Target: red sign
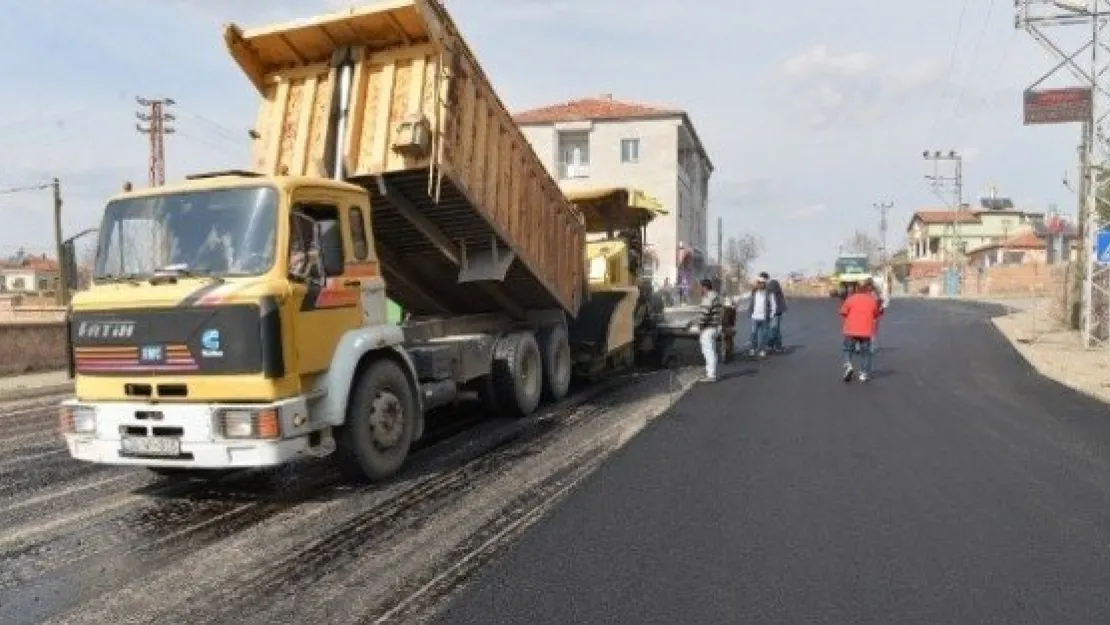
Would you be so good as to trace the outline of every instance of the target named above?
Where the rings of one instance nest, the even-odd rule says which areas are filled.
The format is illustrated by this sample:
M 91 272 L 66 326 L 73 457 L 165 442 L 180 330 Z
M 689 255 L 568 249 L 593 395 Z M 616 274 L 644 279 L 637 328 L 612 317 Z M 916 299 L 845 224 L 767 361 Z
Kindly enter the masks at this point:
M 1023 97 L 1024 125 L 1068 123 L 1089 121 L 1093 113 L 1093 97 L 1091 88 L 1074 87 L 1070 88 L 1039 90 L 1025 90 Z

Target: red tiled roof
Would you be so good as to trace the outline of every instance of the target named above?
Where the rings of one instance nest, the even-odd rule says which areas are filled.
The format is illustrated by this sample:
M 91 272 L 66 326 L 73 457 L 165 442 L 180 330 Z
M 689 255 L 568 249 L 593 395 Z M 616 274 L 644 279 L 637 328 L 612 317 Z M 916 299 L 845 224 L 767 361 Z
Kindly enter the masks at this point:
M 968 211 L 936 210 L 921 210 L 915 212 L 913 218 L 921 220 L 925 224 L 946 224 L 955 221 L 966 224 L 979 223 L 980 219 L 976 214 Z
M 1022 232 L 1002 242 L 1001 246 L 1007 248 L 1040 248 L 1046 246 L 1046 241 L 1030 229 Z
M 518 113 L 512 117 L 518 124 L 535 124 L 592 120 L 632 119 L 684 114 L 681 110 L 616 100 L 607 95 L 596 98 L 586 98 L 547 106 Z
M 975 253 L 995 249 L 1008 249 L 1017 250 L 1040 249 L 1046 247 L 1046 240 L 1040 236 L 1032 229 L 1026 229 L 1021 232 L 1005 240 L 998 243 L 990 243 L 976 248 L 970 252 Z
M 20 262 L 16 262 L 12 260 L 0 260 L 0 269 L 14 270 L 17 269 L 23 269 L 35 271 L 57 271 L 58 265 L 56 261 L 43 255 L 41 256 L 30 256 L 26 257 Z

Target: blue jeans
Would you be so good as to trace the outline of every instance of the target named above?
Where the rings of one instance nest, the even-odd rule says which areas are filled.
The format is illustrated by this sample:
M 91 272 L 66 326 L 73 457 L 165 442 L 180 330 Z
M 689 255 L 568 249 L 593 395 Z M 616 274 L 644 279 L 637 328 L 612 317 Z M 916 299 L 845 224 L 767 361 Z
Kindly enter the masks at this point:
M 753 319 L 752 322 L 750 338 L 751 349 L 761 351 L 766 349 L 767 345 L 769 330 L 769 322 L 766 320 L 757 320 Z
M 781 315 L 775 315 L 769 322 L 768 338 L 767 343 L 768 347 L 775 349 L 783 349 L 783 343 L 781 329 L 782 318 Z
M 872 370 L 872 348 L 871 339 L 851 337 L 844 337 L 842 352 L 845 367 L 853 365 L 853 359 L 858 345 L 861 358 L 860 374 L 870 375 Z

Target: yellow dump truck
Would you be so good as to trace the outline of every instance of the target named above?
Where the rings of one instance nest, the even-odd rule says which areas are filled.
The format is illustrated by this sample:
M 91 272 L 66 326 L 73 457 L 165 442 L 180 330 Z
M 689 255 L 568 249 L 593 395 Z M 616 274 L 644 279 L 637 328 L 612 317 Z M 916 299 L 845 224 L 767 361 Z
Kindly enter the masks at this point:
M 178 184 L 122 193 L 108 201 L 101 224 L 93 286 L 75 297 L 68 320 L 75 399 L 62 404 L 61 423 L 71 456 L 90 462 L 147 466 L 163 475 L 188 477 L 200 471 L 273 466 L 307 455 L 332 456 L 349 476 L 376 481 L 397 471 L 425 428 L 424 413 L 476 392 L 491 411 L 519 417 L 534 412 L 543 397 L 556 401 L 567 394 L 575 363 L 597 370 L 584 354 L 609 363 L 626 344 L 636 305 L 595 306 L 597 294 L 624 288 L 629 276 L 608 274 L 602 284 L 586 279 L 586 254 L 613 255 L 587 243 L 584 217 L 548 174 L 494 91 L 442 4 L 434 0 L 397 0 L 293 23 L 248 30 L 232 25 L 225 30 L 225 45 L 261 98 L 250 169 L 198 175 Z M 386 306 L 391 299 L 406 311 L 404 324 L 388 323 Z M 570 338 L 584 334 L 606 339 L 602 348 Z

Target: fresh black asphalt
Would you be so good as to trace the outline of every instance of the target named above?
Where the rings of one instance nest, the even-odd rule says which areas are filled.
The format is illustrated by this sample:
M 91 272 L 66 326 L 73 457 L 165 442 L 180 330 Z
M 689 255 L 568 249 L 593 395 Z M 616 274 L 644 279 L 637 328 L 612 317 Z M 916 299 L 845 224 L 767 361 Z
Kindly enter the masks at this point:
M 901 624 L 996 623 L 1093 624 L 1110 622 L 1110 410 L 1034 373 L 990 324 L 997 308 L 963 302 L 896 300 L 882 326 L 874 380 L 865 384 L 840 382 L 836 304 L 833 300 L 794 301 L 784 331 L 793 352 L 761 362 L 728 365 L 724 381 L 696 388 L 610 460 L 465 588 L 439 617 L 439 622 L 457 624 L 698 623 Z

